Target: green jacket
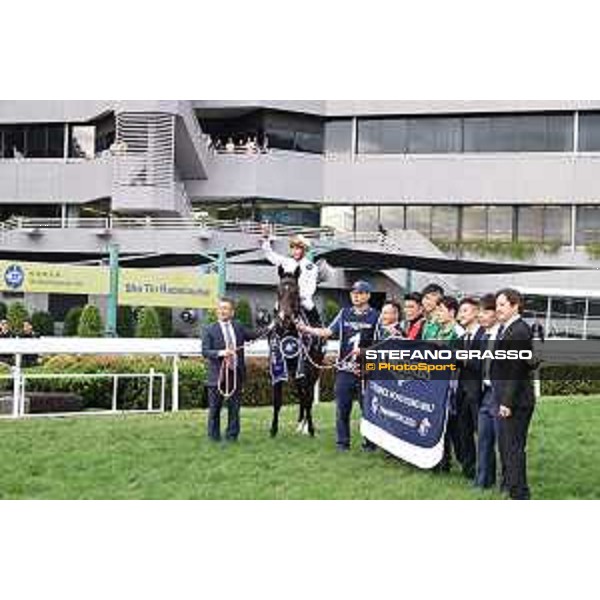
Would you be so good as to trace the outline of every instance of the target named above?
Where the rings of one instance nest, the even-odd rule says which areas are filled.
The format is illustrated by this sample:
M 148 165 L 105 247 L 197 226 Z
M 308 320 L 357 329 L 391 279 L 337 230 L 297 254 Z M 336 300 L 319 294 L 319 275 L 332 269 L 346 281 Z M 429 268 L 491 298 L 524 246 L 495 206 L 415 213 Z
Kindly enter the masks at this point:
M 459 339 L 459 336 L 456 330 L 456 324 L 452 324 L 443 330 L 440 326 L 438 333 L 438 340 L 445 341 L 454 341 Z
M 421 339 L 425 341 L 436 340 L 441 339 L 439 338 L 440 330 L 440 324 L 433 320 L 427 320 L 424 325 Z

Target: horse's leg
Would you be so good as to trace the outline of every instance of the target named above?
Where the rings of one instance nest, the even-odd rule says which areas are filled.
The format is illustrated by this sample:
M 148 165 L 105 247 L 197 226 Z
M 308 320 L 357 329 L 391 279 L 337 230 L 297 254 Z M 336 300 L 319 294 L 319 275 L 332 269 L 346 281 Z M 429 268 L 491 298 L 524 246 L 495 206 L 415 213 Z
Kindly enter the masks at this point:
M 273 400 L 273 416 L 270 434 L 273 438 L 277 436 L 279 427 L 279 414 L 281 409 L 282 403 L 282 399 L 283 383 L 279 382 L 275 384 L 274 383 L 272 396 Z
M 297 380 L 295 383 L 296 393 L 298 397 L 299 403 L 299 412 L 298 421 L 297 432 L 301 433 L 303 431 L 304 425 L 306 418 L 306 409 L 304 403 L 300 386 Z
M 318 377 L 315 377 L 312 373 L 308 379 L 309 386 L 308 384 L 306 392 L 307 394 L 307 418 L 308 432 L 311 437 L 315 437 L 315 430 L 312 411 L 313 409 L 315 388 Z
M 313 404 L 312 388 L 310 384 L 311 380 L 306 377 L 297 381 L 297 388 L 302 410 L 303 417 L 302 424 L 302 432 L 308 434 L 313 438 L 315 433 L 312 419 L 312 402 Z

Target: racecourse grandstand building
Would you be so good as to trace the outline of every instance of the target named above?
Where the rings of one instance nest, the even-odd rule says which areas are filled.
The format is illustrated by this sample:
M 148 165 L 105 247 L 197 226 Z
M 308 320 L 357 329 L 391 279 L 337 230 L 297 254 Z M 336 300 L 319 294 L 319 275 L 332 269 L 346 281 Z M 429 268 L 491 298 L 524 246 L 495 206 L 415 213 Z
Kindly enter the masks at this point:
M 275 270 L 261 263 L 262 252 L 254 252 L 260 222 L 272 222 L 283 252 L 286 236 L 299 231 L 315 239 L 316 251 L 334 248 L 432 259 L 428 273 L 401 265 L 348 265 L 336 265 L 322 289 L 321 298 L 342 296 L 353 277 L 369 277 L 378 291 L 376 301 L 434 279 L 454 293 L 484 293 L 509 284 L 527 294 L 529 311 L 545 318 L 550 333 L 576 338 L 600 335 L 600 101 L 126 101 L 0 101 L 0 260 L 90 262 L 114 242 L 125 256 L 172 257 L 178 265 L 194 254 L 228 248 L 228 286 L 234 295 L 250 297 L 255 309 L 272 307 Z M 49 309 L 59 319 L 72 304 L 89 300 L 53 294 L 26 299 L 40 309 Z M 477 262 L 548 267 L 540 272 L 462 268 Z M 3 292 L 5 302 L 19 295 Z M 436 273 L 436 264 L 447 265 Z

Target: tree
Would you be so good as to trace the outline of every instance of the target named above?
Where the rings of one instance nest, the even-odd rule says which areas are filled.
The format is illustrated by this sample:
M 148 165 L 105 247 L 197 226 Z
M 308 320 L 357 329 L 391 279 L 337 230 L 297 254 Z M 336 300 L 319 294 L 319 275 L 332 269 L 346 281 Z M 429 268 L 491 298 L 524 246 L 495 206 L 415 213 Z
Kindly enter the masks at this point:
M 86 338 L 102 337 L 104 333 L 104 328 L 99 309 L 93 305 L 87 305 L 83 310 L 80 318 L 77 333 L 78 337 L 88 337 Z
M 132 308 L 128 306 L 119 306 L 117 313 L 117 333 L 119 337 L 132 338 L 135 334 L 136 322 L 134 312 Z
M 331 323 L 335 317 L 336 317 L 340 310 L 340 305 L 336 301 L 332 299 L 328 299 L 325 303 L 324 309 L 324 313 L 323 317 L 326 324 Z
M 5 303 L 1 302 L 0 303 L 0 320 L 2 320 L 6 318 L 7 310 L 7 306 Z
M 207 309 L 205 312 L 203 320 L 203 325 L 205 326 L 213 324 L 217 322 L 218 320 L 216 309 Z
M 20 333 L 22 330 L 24 321 L 29 320 L 29 315 L 25 306 L 20 302 L 11 303 L 8 308 L 6 317 L 9 323 L 10 330 L 14 333 Z
M 160 338 L 162 335 L 160 320 L 157 311 L 152 307 L 146 307 L 141 310 L 136 329 L 136 338 Z
M 32 314 L 31 321 L 34 331 L 37 335 L 46 337 L 54 335 L 54 330 L 55 324 L 54 319 L 48 312 L 39 311 Z
M 78 329 L 81 316 L 83 311 L 83 307 L 73 307 L 66 314 L 63 326 L 63 336 L 68 337 L 74 337 L 78 335 Z
M 235 318 L 242 324 L 247 327 L 251 328 L 253 324 L 252 311 L 249 302 L 243 297 L 237 304 L 235 314 Z
M 169 338 L 173 336 L 172 308 L 157 308 L 156 311 L 158 315 L 161 327 L 162 337 Z

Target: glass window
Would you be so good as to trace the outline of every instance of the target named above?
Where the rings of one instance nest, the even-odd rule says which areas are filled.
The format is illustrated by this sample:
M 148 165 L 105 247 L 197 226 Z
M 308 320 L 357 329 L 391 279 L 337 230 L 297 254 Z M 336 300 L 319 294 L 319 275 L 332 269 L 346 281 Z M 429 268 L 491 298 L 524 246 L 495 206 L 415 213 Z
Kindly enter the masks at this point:
M 287 150 L 294 150 L 295 136 L 293 131 L 281 129 L 271 129 L 267 132 L 268 138 L 268 144 L 270 148 L 273 148 Z
M 60 294 L 49 293 L 48 296 L 48 311 L 54 318 L 58 322 L 63 322 L 70 309 L 87 306 L 88 300 L 88 295 Z
M 600 243 L 600 206 L 579 206 L 577 210 L 576 237 L 576 245 L 583 246 L 593 243 Z
M 535 242 L 542 242 L 544 233 L 544 214 L 543 207 L 539 206 L 523 206 L 518 208 L 518 240 L 526 242 L 530 241 Z
M 463 224 L 462 239 L 465 241 L 479 241 L 487 239 L 487 212 L 486 207 L 480 206 L 466 206 L 463 210 Z
M 95 155 L 95 127 L 91 126 L 71 126 L 70 131 L 71 136 L 70 143 L 70 157 L 75 158 L 81 158 L 92 159 Z M 132 152 L 133 148 L 128 151 Z
M 452 206 L 434 206 L 432 210 L 432 215 L 431 236 L 434 240 L 446 242 L 456 242 L 458 237 L 458 207 Z
M 409 230 L 415 230 L 428 237 L 431 237 L 431 206 L 408 206 L 406 214 L 406 228 Z
M 505 241 L 509 242 L 512 241 L 513 221 L 513 208 L 510 206 L 505 207 L 501 206 L 490 206 L 488 209 L 488 240 Z
M 45 126 L 30 126 L 26 133 L 26 156 L 29 158 L 43 158 L 47 156 L 47 130 Z
M 546 242 L 558 242 L 568 246 L 571 242 L 571 208 L 564 206 L 546 206 L 544 209 L 544 221 L 543 240 Z
M 297 132 L 295 138 L 295 150 L 299 152 L 314 153 L 319 154 L 323 152 L 323 140 L 322 135 L 313 133 L 303 132 Z
M 572 114 L 527 115 L 500 115 L 476 117 L 465 117 L 464 122 L 464 152 L 532 152 L 573 151 L 573 128 L 574 118 Z
M 48 126 L 48 143 L 47 156 L 50 158 L 63 158 L 64 154 L 65 125 L 60 124 Z
M 358 122 L 358 153 L 363 154 L 404 154 L 407 150 L 407 121 L 404 119 L 360 119 Z
M 25 156 L 25 131 L 23 127 L 6 127 L 4 130 L 4 158 L 12 159 L 21 157 L 21 158 Z
M 600 151 L 600 113 L 581 113 L 579 116 L 579 150 L 584 152 L 587 151 Z
M 412 154 L 429 153 L 433 154 L 438 153 L 460 153 L 462 150 L 462 124 L 460 118 L 419 118 L 408 120 L 408 153 Z
M 256 206 L 256 210 L 257 220 L 284 225 L 310 227 L 318 227 L 320 223 L 320 209 L 316 206 L 304 204 L 265 202 L 259 202 Z
M 321 215 L 321 225 L 324 227 L 330 227 L 336 231 L 345 232 L 350 232 L 354 231 L 354 207 L 350 206 L 327 206 L 322 208 Z
M 334 155 L 350 155 L 352 148 L 352 120 L 348 119 L 342 120 L 334 120 L 326 122 L 325 127 L 325 149 L 327 154 Z
M 356 207 L 356 231 L 361 232 L 377 232 L 379 225 L 379 208 L 375 206 L 370 206 L 366 207 Z
M 382 206 L 380 209 L 380 217 L 382 226 L 387 230 L 401 230 L 405 229 L 405 206 Z

